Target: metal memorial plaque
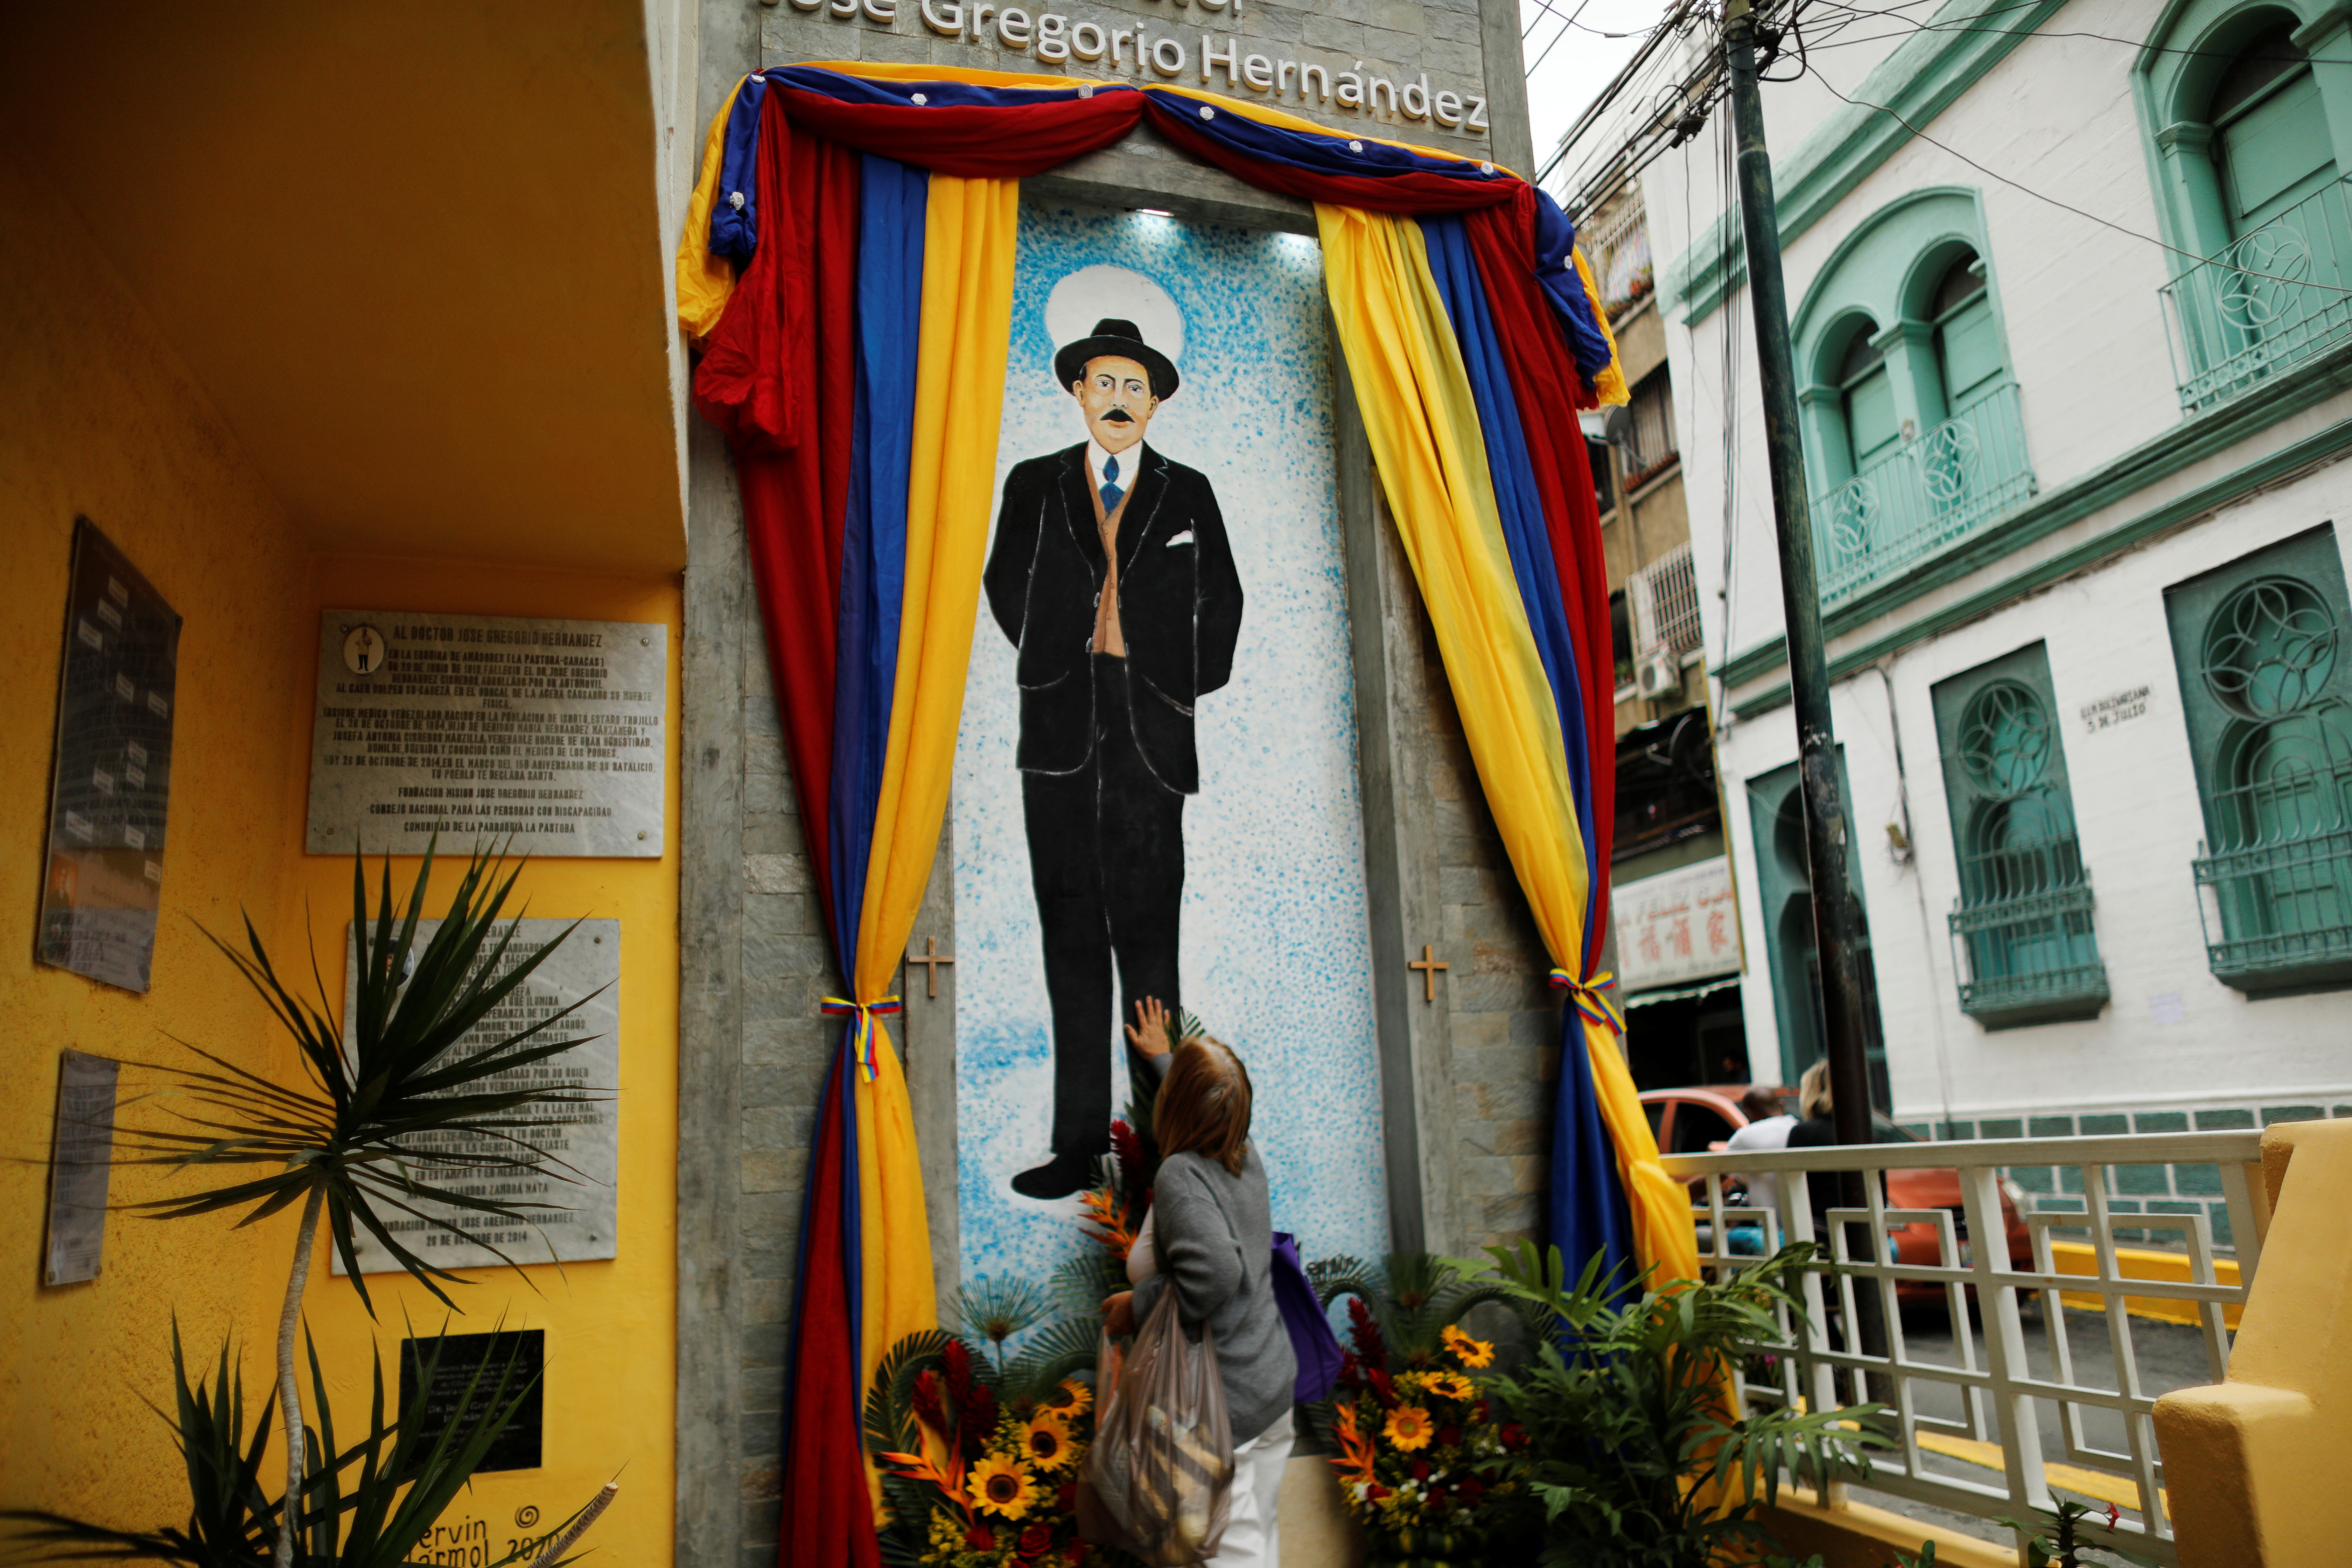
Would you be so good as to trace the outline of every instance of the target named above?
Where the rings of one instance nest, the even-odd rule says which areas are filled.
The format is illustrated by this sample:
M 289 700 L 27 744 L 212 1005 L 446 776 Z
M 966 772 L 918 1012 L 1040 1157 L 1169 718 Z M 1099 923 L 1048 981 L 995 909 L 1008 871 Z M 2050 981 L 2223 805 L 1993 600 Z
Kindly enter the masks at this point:
M 119 1062 L 69 1049 L 62 1053 L 58 1091 L 42 1281 L 52 1286 L 94 1279 L 100 1275 L 110 1184 Z
M 307 840 L 309 853 L 421 852 L 434 833 L 467 845 L 479 838 L 512 839 L 516 850 L 532 855 L 658 858 L 664 845 L 667 628 L 665 625 L 432 615 L 402 611 L 327 610 L 321 617 Z
M 37 945 L 38 960 L 135 993 L 148 991 L 163 861 L 180 617 L 96 526 L 83 519 L 76 522 L 60 684 L 48 837 Z
M 504 1394 L 509 1401 L 527 1384 L 530 1384 L 511 1421 L 490 1447 L 475 1473 L 539 1468 L 542 1464 L 545 1332 L 542 1329 L 404 1339 L 401 1345 L 399 1405 L 404 1425 L 421 1397 L 423 1404 L 419 1441 L 433 1445 L 454 1425 L 469 1428 L 490 1408 L 502 1379 L 511 1375 Z M 421 1387 L 425 1358 L 437 1352 L 430 1384 Z
M 386 1223 L 405 1247 L 436 1266 L 453 1268 L 500 1267 L 499 1252 L 517 1263 L 605 1259 L 616 1257 L 617 1104 L 609 1100 L 549 1108 L 526 1141 L 573 1170 L 551 1165 L 537 1173 L 485 1178 L 465 1168 L 436 1165 L 436 1150 L 505 1151 L 511 1147 L 501 1135 L 440 1137 L 418 1147 L 415 1174 L 426 1184 L 496 1199 L 551 1203 L 566 1211 L 530 1225 L 505 1222 L 450 1205 L 418 1203 L 418 1209 L 449 1218 L 472 1242 L 412 1215 L 393 1215 Z M 496 1092 L 535 1085 L 615 1089 L 618 1073 L 618 991 L 620 922 L 615 920 L 586 920 L 517 990 L 450 1048 L 462 1056 L 520 1031 L 593 993 L 602 993 L 553 1027 L 585 1042 L 571 1050 L 467 1087 L 466 1092 Z M 510 967 L 564 931 L 570 921 L 524 919 L 503 967 Z M 396 1272 L 399 1263 L 366 1230 L 354 1228 L 355 1248 L 362 1273 Z M 347 956 L 345 1019 L 356 1014 L 356 966 Z M 419 921 L 414 951 L 422 951 L 441 922 Z M 333 1269 L 345 1272 L 339 1253 Z

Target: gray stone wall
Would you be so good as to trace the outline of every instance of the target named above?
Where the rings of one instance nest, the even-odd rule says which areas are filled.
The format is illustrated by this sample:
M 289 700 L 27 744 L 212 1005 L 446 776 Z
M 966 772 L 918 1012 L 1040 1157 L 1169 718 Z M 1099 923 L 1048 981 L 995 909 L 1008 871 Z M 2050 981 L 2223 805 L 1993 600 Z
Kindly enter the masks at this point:
M 813 884 L 748 569 L 732 465 L 719 438 L 698 422 L 692 437 L 682 728 L 685 752 L 679 1190 L 677 1558 L 694 1568 L 770 1568 L 780 1523 L 782 1370 L 811 1130 L 836 1029 L 817 1010 L 822 995 L 840 993 Z M 1382 506 L 1341 370 L 1342 485 L 1393 1238 L 1397 1245 L 1459 1254 L 1540 1227 L 1559 1016 L 1545 955 L 1484 803 L 1415 587 Z M 1478 29 L 1509 47 L 1493 110 L 1504 163 L 1528 161 L 1514 5 L 1353 0 L 1313 12 L 1245 0 L 1239 17 L 1150 0 L 1108 0 L 1070 16 L 1130 16 L 1269 40 L 1262 51 L 1342 68 L 1359 59 L 1463 90 L 1448 72 L 1479 78 Z M 932 37 L 911 0 L 887 24 L 742 0 L 710 0 L 701 20 L 703 122 L 747 69 L 802 58 L 900 59 L 1035 70 L 1032 57 Z M 1171 206 L 1191 220 L 1311 230 L 1305 205 L 1265 195 L 1140 137 L 1053 177 L 1057 195 Z M 921 976 L 900 976 L 909 1006 L 901 1029 L 925 1164 L 943 1298 L 954 1286 L 952 969 L 929 1001 Z M 937 874 L 916 934 L 955 950 L 946 877 Z M 1448 966 L 1425 1002 L 1423 977 L 1406 967 L 1427 942 Z M 1381 130 L 1449 144 L 1412 121 Z M 1196 36 L 1184 78 L 1198 86 Z M 1307 105 L 1333 124 L 1363 121 Z
M 1311 7 L 1256 0 L 1209 9 L 1195 0 L 1017 0 L 1013 7 L 1031 26 L 1043 15 L 1169 39 L 1184 62 L 1174 71 L 1139 63 L 1131 42 L 1120 47 L 1121 59 L 1042 58 L 1035 40 L 1017 48 L 1004 42 L 995 16 L 975 37 L 971 0 L 931 0 L 929 21 L 921 0 L 866 0 L 844 17 L 830 2 L 804 11 L 791 0 L 762 12 L 758 37 L 763 66 L 832 59 L 933 65 L 1195 87 L 1263 103 L 1333 126 L 1512 162 L 1508 153 L 1481 153 L 1493 143 L 1494 98 L 1486 85 L 1480 0 L 1332 0 Z M 1426 77 L 1426 93 L 1450 92 L 1462 101 L 1457 126 L 1447 127 L 1425 107 L 1417 116 L 1404 107 L 1351 108 L 1339 102 L 1338 82 L 1349 72 L 1402 87 Z M 1267 61 L 1259 76 L 1275 85 L 1260 89 L 1248 80 L 1247 61 L 1253 54 Z M 1486 130 L 1473 129 L 1469 101 L 1480 100 Z M 1284 62 L 1319 68 L 1320 79 L 1281 68 Z M 1204 80 L 1203 58 L 1213 53 L 1219 59 Z

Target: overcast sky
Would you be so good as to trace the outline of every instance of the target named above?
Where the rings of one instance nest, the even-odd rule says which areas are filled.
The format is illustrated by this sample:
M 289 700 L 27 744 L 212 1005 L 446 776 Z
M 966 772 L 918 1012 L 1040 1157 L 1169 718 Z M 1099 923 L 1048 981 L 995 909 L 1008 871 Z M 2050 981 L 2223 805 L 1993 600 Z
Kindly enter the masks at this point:
M 1521 0 L 1524 54 L 1529 67 L 1530 115 L 1538 171 L 1548 162 L 1558 140 L 1638 48 L 1647 29 L 1669 8 L 1667 0 Z

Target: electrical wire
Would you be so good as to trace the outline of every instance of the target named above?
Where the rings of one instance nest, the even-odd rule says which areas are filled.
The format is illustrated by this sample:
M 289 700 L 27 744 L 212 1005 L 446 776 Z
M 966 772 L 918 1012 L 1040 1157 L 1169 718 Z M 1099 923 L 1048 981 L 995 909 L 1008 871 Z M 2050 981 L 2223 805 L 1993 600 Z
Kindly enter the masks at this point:
M 1824 0 L 1810 0 L 1849 16 L 1841 27 L 1864 20 L 1904 23 L 1906 30 L 1874 34 L 1833 43 L 1822 41 L 1814 47 L 1846 47 L 1929 33 L 1952 36 L 1979 35 L 2029 38 L 2078 38 L 2109 42 L 2150 53 L 2275 63 L 2340 66 L 2352 65 L 2352 60 L 2295 56 L 2256 56 L 2235 51 L 2159 45 L 2084 30 L 2048 31 L 2028 28 L 2000 28 L 1958 25 L 1939 25 L 1932 18 L 1917 21 L 1894 15 L 1895 7 L 1877 12 Z M 1999 6 L 1979 14 L 1972 21 L 2008 11 L 2032 8 L 2041 0 L 2022 0 L 2021 4 Z

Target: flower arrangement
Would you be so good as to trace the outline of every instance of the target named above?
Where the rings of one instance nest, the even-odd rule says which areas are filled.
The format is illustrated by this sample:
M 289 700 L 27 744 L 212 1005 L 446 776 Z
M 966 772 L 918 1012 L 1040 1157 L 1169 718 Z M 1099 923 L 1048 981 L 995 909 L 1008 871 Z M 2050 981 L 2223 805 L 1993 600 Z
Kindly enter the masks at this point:
M 1485 1542 L 1492 1506 L 1518 1489 L 1507 1469 L 1508 1457 L 1526 1443 L 1517 1426 L 1492 1422 L 1486 1400 L 1465 1373 L 1492 1364 L 1495 1348 L 1448 1322 L 1441 1329 L 1438 1354 L 1426 1365 L 1391 1373 L 1388 1343 L 1363 1297 L 1349 1300 L 1352 1348 L 1346 1357 L 1329 1409 L 1328 1436 L 1349 1510 L 1364 1529 L 1379 1558 L 1391 1562 L 1453 1557 Z
M 866 1411 L 868 1442 L 885 1466 L 882 1559 L 905 1568 L 1076 1568 L 1082 1563 L 1121 1564 L 1124 1556 L 1090 1546 L 1077 1536 L 1076 1484 L 1093 1430 L 1093 1392 L 1075 1375 L 1043 1380 L 1053 1369 L 1032 1353 L 1001 1371 L 960 1338 L 935 1331 L 902 1340 L 879 1369 Z

